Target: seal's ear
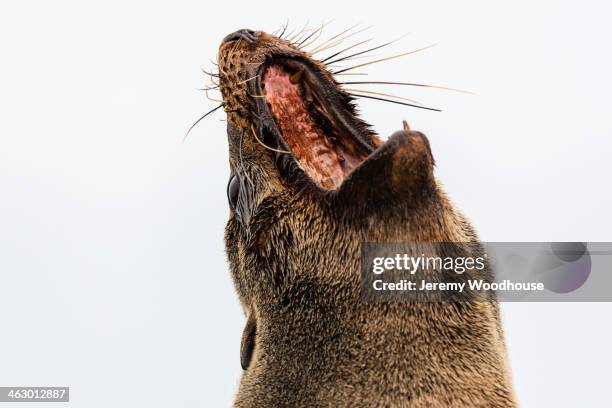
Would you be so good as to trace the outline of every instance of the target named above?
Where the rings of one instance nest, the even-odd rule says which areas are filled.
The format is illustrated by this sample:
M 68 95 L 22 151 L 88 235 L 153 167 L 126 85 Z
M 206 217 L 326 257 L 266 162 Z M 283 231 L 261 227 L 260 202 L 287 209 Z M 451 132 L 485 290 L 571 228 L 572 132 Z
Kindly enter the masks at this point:
M 242 369 L 245 370 L 247 369 L 251 361 L 255 345 L 256 330 L 256 326 L 254 318 L 252 313 L 250 313 L 247 320 L 242 336 L 241 340 L 240 351 L 240 360 Z
M 425 135 L 419 132 L 411 131 L 405 123 L 404 130 L 396 132 L 358 167 L 350 174 L 336 192 L 336 198 L 344 201 L 348 200 L 360 204 L 376 202 L 380 204 L 403 202 L 416 202 L 437 190 L 433 173 L 434 162 L 429 143 Z

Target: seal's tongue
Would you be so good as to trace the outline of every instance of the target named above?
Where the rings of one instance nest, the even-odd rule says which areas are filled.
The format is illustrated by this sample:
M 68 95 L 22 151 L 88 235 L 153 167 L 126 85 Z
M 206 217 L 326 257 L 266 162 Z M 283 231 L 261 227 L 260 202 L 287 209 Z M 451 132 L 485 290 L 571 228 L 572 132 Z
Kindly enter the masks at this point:
M 318 104 L 307 84 L 300 80 L 300 71 L 291 75 L 280 66 L 272 66 L 264 73 L 263 87 L 268 105 L 275 118 L 284 140 L 306 174 L 318 185 L 326 189 L 335 189 L 340 185 L 349 173 L 365 159 L 366 154 L 357 153 L 355 145 L 350 136 L 338 133 L 338 129 L 331 127 L 316 119 L 316 113 L 326 111 L 325 107 Z

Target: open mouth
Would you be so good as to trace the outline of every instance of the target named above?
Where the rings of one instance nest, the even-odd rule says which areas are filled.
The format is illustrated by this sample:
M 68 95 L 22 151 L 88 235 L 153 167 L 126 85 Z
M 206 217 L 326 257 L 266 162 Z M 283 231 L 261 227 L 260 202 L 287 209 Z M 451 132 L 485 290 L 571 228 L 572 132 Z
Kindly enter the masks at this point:
M 262 72 L 260 86 L 267 110 L 274 117 L 273 137 L 289 151 L 299 166 L 312 182 L 324 190 L 333 190 L 339 187 L 349 174 L 366 159 L 373 150 L 372 136 L 366 125 L 357 119 L 349 96 L 339 91 L 336 84 L 319 73 L 306 62 L 287 58 L 276 58 L 260 68 Z

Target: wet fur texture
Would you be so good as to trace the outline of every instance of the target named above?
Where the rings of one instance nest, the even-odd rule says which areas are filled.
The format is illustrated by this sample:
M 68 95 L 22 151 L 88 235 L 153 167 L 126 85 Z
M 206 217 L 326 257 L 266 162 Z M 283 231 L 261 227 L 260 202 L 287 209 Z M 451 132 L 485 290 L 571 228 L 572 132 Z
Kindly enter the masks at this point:
M 360 242 L 477 242 L 478 237 L 468 221 L 452 205 L 433 175 L 433 157 L 425 136 L 418 132 L 400 130 L 383 145 L 372 133 L 372 143 L 379 146 L 371 158 L 355 170 L 337 190 L 325 192 L 313 187 L 296 167 L 289 168 L 289 175 L 281 176 L 276 156 L 255 140 L 252 131 L 256 101 L 249 97 L 249 82 L 238 84 L 251 76 L 249 65 L 263 62 L 268 55 L 281 49 L 301 58 L 309 57 L 276 37 L 260 33 L 260 41 L 253 43 L 228 42 L 222 45 L 219 56 L 222 88 L 227 113 L 231 172 L 240 176 L 241 186 L 236 209 L 230 216 L 225 233 L 226 250 L 232 277 L 248 323 L 242 341 L 241 360 L 244 372 L 235 401 L 235 407 L 515 407 L 498 307 L 495 302 L 369 304 L 360 300 Z

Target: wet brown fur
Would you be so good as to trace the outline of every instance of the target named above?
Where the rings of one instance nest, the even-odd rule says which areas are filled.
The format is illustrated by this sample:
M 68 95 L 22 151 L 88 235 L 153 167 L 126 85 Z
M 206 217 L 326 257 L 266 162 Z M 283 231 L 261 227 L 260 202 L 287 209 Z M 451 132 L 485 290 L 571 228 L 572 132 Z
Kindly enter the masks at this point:
M 258 42 L 234 41 L 222 44 L 219 55 L 220 83 L 228 119 L 228 135 L 231 172 L 240 174 L 243 182 L 236 211 L 231 214 L 225 233 L 226 248 L 232 276 L 248 322 L 242 344 L 241 360 L 245 369 L 235 401 L 237 407 L 515 407 L 497 303 L 491 302 L 370 304 L 360 301 L 360 242 L 469 242 L 479 240 L 471 225 L 452 205 L 433 176 L 433 159 L 427 140 L 421 133 L 407 130 L 394 134 L 388 142 L 378 148 L 376 160 L 367 161 L 353 172 L 337 191 L 324 192 L 281 176 L 273 154 L 256 140 L 252 132 L 254 103 L 248 83 L 258 64 L 277 52 L 303 58 L 311 57 L 284 40 L 260 32 Z M 331 79 L 323 64 L 312 62 Z M 372 144 L 379 145 L 381 141 L 371 133 Z

